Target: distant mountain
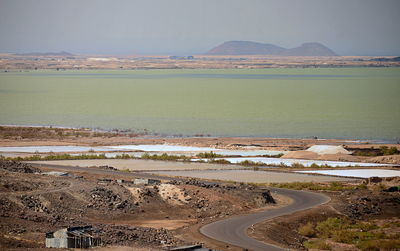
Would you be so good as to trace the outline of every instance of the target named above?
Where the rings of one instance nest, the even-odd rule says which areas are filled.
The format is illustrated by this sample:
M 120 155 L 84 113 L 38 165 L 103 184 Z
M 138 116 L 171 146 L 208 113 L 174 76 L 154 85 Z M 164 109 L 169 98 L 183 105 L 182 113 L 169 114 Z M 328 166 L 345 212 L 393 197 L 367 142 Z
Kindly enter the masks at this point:
M 59 52 L 49 52 L 41 53 L 37 52 L 29 53 L 18 53 L 14 55 L 25 56 L 73 56 L 75 55 L 70 53 L 63 51 Z
M 289 49 L 284 48 L 271 44 L 266 44 L 248 41 L 228 41 L 210 50 L 205 54 L 212 55 L 269 55 L 292 56 L 337 56 L 332 50 L 321 44 L 316 42 L 312 43 L 305 43 L 298 47 Z
M 284 51 L 285 49 L 281 47 L 270 44 L 264 44 L 255 42 L 247 41 L 228 41 L 210 50 L 205 54 L 214 55 L 244 55 L 267 54 L 274 54 L 272 55 L 278 54 Z

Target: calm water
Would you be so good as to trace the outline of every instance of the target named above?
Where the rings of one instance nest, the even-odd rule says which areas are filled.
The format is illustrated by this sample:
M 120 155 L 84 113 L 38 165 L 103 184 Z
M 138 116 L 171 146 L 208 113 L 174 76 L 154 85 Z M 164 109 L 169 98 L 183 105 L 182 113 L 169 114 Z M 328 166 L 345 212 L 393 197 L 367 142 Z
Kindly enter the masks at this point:
M 306 137 L 376 139 L 397 141 L 400 137 L 400 68 L 353 68 L 335 69 L 275 69 L 253 70 L 158 70 L 136 71 L 43 71 L 19 73 L 0 73 L 0 124 L 39 125 L 55 125 L 59 126 L 115 128 L 142 130 L 171 135 L 181 135 L 208 134 L 220 136 Z

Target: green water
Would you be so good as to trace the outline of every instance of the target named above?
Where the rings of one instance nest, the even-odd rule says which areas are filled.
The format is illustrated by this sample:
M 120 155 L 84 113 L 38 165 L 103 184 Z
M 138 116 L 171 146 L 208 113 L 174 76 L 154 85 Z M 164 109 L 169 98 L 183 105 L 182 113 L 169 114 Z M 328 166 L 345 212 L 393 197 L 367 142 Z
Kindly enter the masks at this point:
M 170 135 L 179 135 L 210 134 L 216 136 L 318 137 L 323 138 L 342 138 L 400 140 L 400 68 L 335 68 L 333 69 L 276 69 L 248 70 L 192 70 L 96 71 L 64 71 L 4 72 L 0 73 L 0 124 L 42 125 L 113 128 L 143 130 Z

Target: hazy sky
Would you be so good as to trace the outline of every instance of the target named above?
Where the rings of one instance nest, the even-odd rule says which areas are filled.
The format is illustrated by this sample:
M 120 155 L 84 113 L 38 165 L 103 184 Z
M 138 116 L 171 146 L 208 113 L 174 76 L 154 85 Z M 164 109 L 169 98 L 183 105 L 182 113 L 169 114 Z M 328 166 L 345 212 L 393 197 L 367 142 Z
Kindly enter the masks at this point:
M 202 53 L 224 41 L 233 40 L 245 40 L 271 43 L 285 47 L 295 47 L 304 42 L 321 42 L 341 55 L 400 55 L 400 0 L 144 0 L 140 1 L 132 0 L 0 0 L 0 52 L 42 52 L 63 50 L 79 54 L 127 54 L 131 55 L 144 54 L 193 54 Z

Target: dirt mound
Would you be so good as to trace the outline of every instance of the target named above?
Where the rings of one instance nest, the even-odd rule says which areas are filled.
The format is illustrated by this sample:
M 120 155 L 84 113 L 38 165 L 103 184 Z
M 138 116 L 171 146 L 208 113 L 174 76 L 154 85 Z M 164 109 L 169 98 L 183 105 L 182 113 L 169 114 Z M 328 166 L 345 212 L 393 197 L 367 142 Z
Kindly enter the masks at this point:
M 97 208 L 107 207 L 112 210 L 119 209 L 123 209 L 132 206 L 127 200 L 123 200 L 120 195 L 115 193 L 111 190 L 105 187 L 96 187 L 96 188 L 92 190 L 90 195 L 91 197 L 91 203 L 87 206 Z
M 44 212 L 49 213 L 49 209 L 42 203 L 41 199 L 37 196 L 22 195 L 21 197 L 21 201 L 23 205 L 27 208 L 36 212 Z
M 362 159 L 356 156 L 352 156 L 352 155 L 337 153 L 339 154 L 319 154 L 317 153 L 304 150 L 305 151 L 292 151 L 285 154 L 280 158 L 284 158 L 301 159 L 317 160 L 321 160 L 340 161 L 355 161 L 353 162 L 361 161 Z
M 32 166 L 28 164 L 15 161 L 7 160 L 0 160 L 0 169 L 3 169 L 11 172 L 28 173 L 38 173 L 42 172 L 37 168 L 33 167 Z
M 319 154 L 317 154 L 317 153 L 304 150 L 300 151 L 292 151 L 285 154 L 280 158 L 287 158 L 304 159 L 317 159 L 319 158 Z
M 368 185 L 381 184 L 387 186 L 400 186 L 400 177 L 396 176 L 398 177 L 371 177 L 365 180 L 364 183 Z
M 283 155 L 282 158 L 308 159 L 335 160 L 353 161 L 356 159 L 354 158 L 349 158 L 353 156 L 349 156 L 351 153 L 341 146 L 331 145 L 313 145 L 306 150 L 294 151 L 289 152 Z
M 391 164 L 400 165 L 400 155 L 390 155 L 386 156 L 382 156 L 370 158 L 369 157 L 368 162 L 379 163 L 384 163 Z
M 341 193 L 341 198 L 347 202 L 337 208 L 342 212 L 349 217 L 355 219 L 365 219 L 385 217 L 398 217 L 398 212 L 400 212 L 400 192 L 396 192 L 374 191 L 366 190 L 364 191 L 348 191 Z
M 158 186 L 159 194 L 163 200 L 170 204 L 175 205 L 181 205 L 187 203 L 191 200 L 191 197 L 187 195 L 187 193 L 182 189 L 174 185 L 170 184 L 161 184 Z

